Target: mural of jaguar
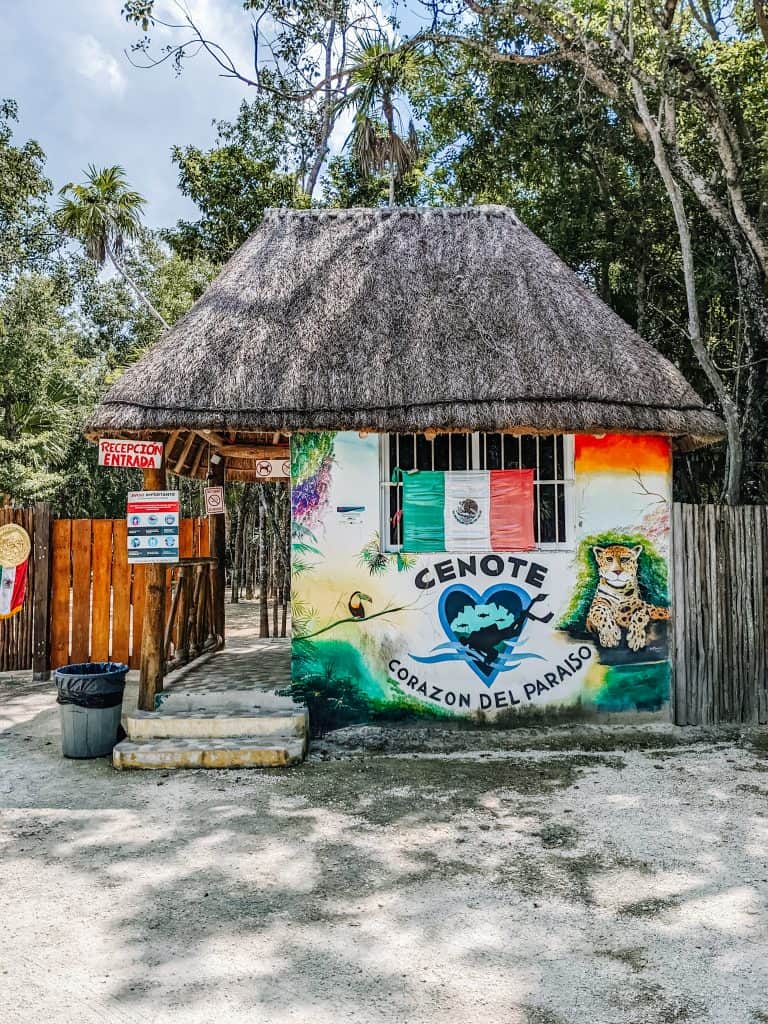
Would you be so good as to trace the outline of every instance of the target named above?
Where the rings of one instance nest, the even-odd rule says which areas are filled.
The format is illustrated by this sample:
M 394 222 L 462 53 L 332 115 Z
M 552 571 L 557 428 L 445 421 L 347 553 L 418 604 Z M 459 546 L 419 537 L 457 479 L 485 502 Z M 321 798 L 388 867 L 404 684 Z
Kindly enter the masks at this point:
M 599 645 L 604 648 L 618 647 L 621 641 L 621 630 L 626 630 L 627 646 L 634 651 L 641 650 L 647 644 L 647 626 L 651 620 L 666 620 L 670 618 L 670 609 L 648 603 L 642 597 L 638 580 L 638 564 L 642 546 L 611 545 L 606 547 L 595 546 L 591 549 L 595 557 L 599 573 L 599 582 L 586 619 L 586 627 L 590 631 L 597 634 Z

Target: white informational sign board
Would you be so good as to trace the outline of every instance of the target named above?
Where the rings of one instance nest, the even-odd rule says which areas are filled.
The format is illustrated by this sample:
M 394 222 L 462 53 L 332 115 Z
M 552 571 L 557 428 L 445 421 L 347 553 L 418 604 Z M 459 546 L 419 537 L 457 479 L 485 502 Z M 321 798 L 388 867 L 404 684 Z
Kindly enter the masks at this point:
M 132 564 L 163 563 L 176 563 L 179 558 L 179 491 L 139 491 L 129 492 L 127 508 L 128 562 Z
M 152 468 L 159 469 L 162 464 L 164 447 L 162 442 L 148 441 L 137 441 L 101 438 L 99 442 L 99 453 L 98 462 L 99 466 L 147 469 Z
M 255 468 L 257 477 L 265 479 L 270 478 L 288 478 L 290 475 L 290 459 L 264 459 L 257 462 Z

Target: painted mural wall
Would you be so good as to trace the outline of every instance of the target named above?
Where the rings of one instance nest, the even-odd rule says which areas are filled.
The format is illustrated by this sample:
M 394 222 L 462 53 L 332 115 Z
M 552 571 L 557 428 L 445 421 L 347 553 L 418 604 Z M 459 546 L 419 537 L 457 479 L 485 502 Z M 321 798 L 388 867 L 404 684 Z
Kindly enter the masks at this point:
M 574 538 L 568 550 L 414 554 L 389 553 L 381 551 L 379 437 L 342 432 L 295 434 L 292 439 L 292 680 L 298 696 L 319 698 L 335 722 L 397 717 L 413 713 L 432 717 L 506 712 L 538 706 L 574 706 L 601 711 L 660 711 L 668 700 L 670 671 L 667 643 L 669 600 L 667 590 L 671 488 L 671 452 L 668 438 L 630 435 L 576 436 L 574 447 Z

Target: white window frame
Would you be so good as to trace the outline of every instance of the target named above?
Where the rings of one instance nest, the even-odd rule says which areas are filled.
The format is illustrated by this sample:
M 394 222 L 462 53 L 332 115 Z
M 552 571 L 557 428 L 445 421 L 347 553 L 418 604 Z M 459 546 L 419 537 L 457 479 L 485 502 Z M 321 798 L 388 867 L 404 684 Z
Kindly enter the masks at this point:
M 575 478 L 574 463 L 574 434 L 563 434 L 563 474 L 558 478 L 557 451 L 555 446 L 555 479 L 535 480 L 534 486 L 537 492 L 539 485 L 561 485 L 564 489 L 564 511 L 566 539 L 537 543 L 534 550 L 547 551 L 573 551 L 576 547 Z M 389 540 L 390 531 L 389 514 L 390 505 L 389 490 L 398 484 L 391 482 L 392 468 L 389 459 L 389 433 L 379 434 L 380 492 L 380 543 L 382 552 L 397 552 L 402 550 L 402 545 L 391 544 Z M 506 433 L 502 431 L 470 432 L 471 459 L 473 466 L 480 465 L 481 444 L 486 443 L 487 434 Z M 541 534 L 540 505 L 536 500 L 537 534 Z M 538 473 L 539 449 L 538 440 L 536 449 Z M 448 554 L 451 552 L 434 552 L 434 554 Z M 519 438 L 523 435 L 511 435 Z M 540 435 L 524 435 L 536 437 Z

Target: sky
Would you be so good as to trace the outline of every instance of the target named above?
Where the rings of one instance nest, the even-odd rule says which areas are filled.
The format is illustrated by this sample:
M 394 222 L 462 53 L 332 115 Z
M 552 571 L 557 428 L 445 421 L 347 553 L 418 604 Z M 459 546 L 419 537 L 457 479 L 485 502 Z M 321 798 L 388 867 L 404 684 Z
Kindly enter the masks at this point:
M 177 190 L 177 174 L 169 156 L 172 144 L 211 145 L 215 135 L 213 119 L 232 119 L 250 90 L 237 81 L 219 78 L 213 65 L 202 56 L 190 61 L 179 78 L 168 65 L 147 71 L 132 67 L 124 52 L 139 35 L 119 14 L 123 0 L 3 0 L 3 32 L 0 36 L 0 97 L 16 99 L 20 108 L 15 140 L 36 139 L 47 153 L 47 173 L 57 190 L 70 180 L 80 181 L 88 164 L 124 166 L 131 186 L 147 197 L 146 222 L 151 228 L 173 224 L 179 217 L 195 217 L 195 207 Z M 250 56 L 249 24 L 240 0 L 186 0 L 194 17 L 212 37 L 223 42 L 247 70 Z

